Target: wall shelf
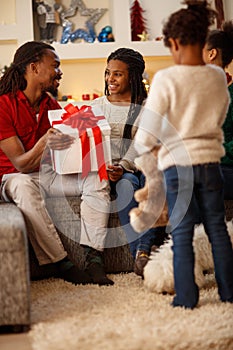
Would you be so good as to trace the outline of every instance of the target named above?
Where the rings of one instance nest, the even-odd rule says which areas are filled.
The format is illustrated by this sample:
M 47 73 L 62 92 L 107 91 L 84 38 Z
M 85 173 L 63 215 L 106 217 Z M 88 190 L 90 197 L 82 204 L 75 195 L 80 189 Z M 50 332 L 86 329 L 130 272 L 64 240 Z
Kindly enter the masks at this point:
M 145 56 L 169 56 L 170 54 L 169 50 L 165 48 L 162 41 L 131 41 L 130 16 L 130 0 L 109 0 L 109 12 L 110 22 L 113 30 L 115 41 L 111 42 L 101 43 L 97 41 L 93 43 L 86 43 L 86 42 L 61 44 L 58 42 L 52 43 L 62 60 L 76 59 L 105 58 L 113 51 L 120 47 L 129 47 L 139 51 Z
M 169 50 L 165 47 L 161 41 L 134 42 L 117 41 L 119 42 L 99 43 L 101 42 L 89 43 L 73 43 L 61 44 L 57 42 L 52 44 L 56 50 L 59 56 L 63 60 L 81 59 L 100 58 L 105 58 L 113 51 L 120 47 L 129 47 L 136 50 L 140 51 L 141 54 L 145 56 L 166 56 L 170 55 Z
M 101 43 L 97 41 L 93 43 L 79 42 L 63 44 L 59 42 L 54 42 L 53 45 L 60 56 L 61 60 L 88 59 L 106 58 L 110 53 L 120 47 L 129 47 L 140 51 L 145 56 L 165 56 L 169 55 L 169 50 L 165 48 L 161 41 L 150 41 L 142 42 L 138 41 L 134 42 L 131 41 L 130 20 L 130 4 L 129 0 L 108 0 L 109 4 L 109 19 L 112 26 L 115 40 L 114 42 Z M 17 42 L 18 46 L 25 42 L 33 39 L 33 21 L 32 0 L 15 0 L 16 8 L 16 23 L 6 25 L 4 24 L 0 25 L 0 41 L 8 41 L 13 40 Z

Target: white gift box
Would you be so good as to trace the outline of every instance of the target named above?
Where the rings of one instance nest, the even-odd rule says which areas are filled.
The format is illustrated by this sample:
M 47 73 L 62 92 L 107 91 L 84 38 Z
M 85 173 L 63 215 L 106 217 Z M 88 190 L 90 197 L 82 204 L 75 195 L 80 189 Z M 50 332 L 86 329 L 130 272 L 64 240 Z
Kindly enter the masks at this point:
M 79 132 L 77 128 L 72 128 L 71 126 L 61 123 L 53 125 L 53 122 L 62 121 L 61 116 L 67 111 L 64 109 L 60 109 L 56 110 L 52 110 L 48 111 L 48 116 L 51 126 L 61 131 L 62 133 L 71 135 L 71 136 L 75 137 L 75 142 L 68 148 L 64 150 L 51 150 L 52 161 L 53 165 L 53 169 L 59 174 L 63 174 L 82 173 L 82 146 L 81 141 L 79 137 Z M 104 153 L 104 158 L 106 167 L 110 164 L 112 164 L 111 153 L 110 137 L 111 129 L 106 119 L 105 118 L 97 121 L 96 125 L 100 128 L 102 136 L 102 142 Z M 98 167 L 96 151 L 95 142 L 92 129 L 87 127 L 86 131 L 89 138 L 90 150 L 90 157 L 91 171 L 98 171 Z M 102 109 L 98 106 L 93 106 L 92 109 L 93 114 L 97 117 L 99 116 L 103 116 Z

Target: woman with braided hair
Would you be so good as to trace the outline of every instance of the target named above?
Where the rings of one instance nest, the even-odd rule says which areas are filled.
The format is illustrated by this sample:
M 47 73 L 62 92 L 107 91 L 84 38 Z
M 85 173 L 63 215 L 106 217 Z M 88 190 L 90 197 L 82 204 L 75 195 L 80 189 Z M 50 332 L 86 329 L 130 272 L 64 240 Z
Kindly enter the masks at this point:
M 105 72 L 105 96 L 95 99 L 92 104 L 101 106 L 103 112 L 111 127 L 111 145 L 113 164 L 108 167 L 108 174 L 113 192 L 117 192 L 117 205 L 119 218 L 122 226 L 126 234 L 130 247 L 131 253 L 135 261 L 134 271 L 139 275 L 143 276 L 143 269 L 148 260 L 152 245 L 158 245 L 163 244 L 165 228 L 154 228 L 138 236 L 130 224 L 129 215 L 130 210 L 138 205 L 134 198 L 134 192 L 138 189 L 144 186 L 145 179 L 143 175 L 135 166 L 133 161 L 136 155 L 132 142 L 134 136 L 137 128 L 137 119 L 147 96 L 147 92 L 143 82 L 143 75 L 145 67 L 144 59 L 140 53 L 130 48 L 120 48 L 108 55 L 107 62 L 107 66 Z M 87 250 L 91 248 L 86 247 Z
M 199 290 L 194 276 L 195 258 L 193 247 L 193 236 L 197 217 L 196 202 L 200 211 L 201 219 L 210 242 L 212 251 L 219 297 L 222 302 L 233 303 L 233 253 L 232 246 L 225 222 L 225 213 L 223 191 L 223 179 L 220 166 L 220 159 L 224 154 L 222 126 L 226 117 L 229 104 L 229 96 L 225 74 L 223 70 L 215 65 L 204 64 L 203 51 L 210 25 L 214 23 L 216 14 L 205 0 L 187 0 L 183 3 L 187 6 L 171 14 L 163 27 L 164 44 L 169 48 L 175 64 L 171 67 L 161 70 L 155 74 L 145 106 L 140 119 L 140 124 L 135 137 L 135 146 L 139 153 L 151 152 L 159 140 L 161 144 L 158 154 L 159 165 L 164 174 L 166 186 L 166 193 L 173 246 L 173 262 L 175 293 L 172 306 L 192 309 L 197 306 L 199 299 Z
M 222 28 L 220 29 L 213 30 L 208 34 L 205 46 L 203 50 L 203 57 L 205 62 L 217 65 L 221 67 L 226 70 L 229 65 L 232 61 L 233 57 L 233 21 L 227 21 L 222 24 Z M 221 168 L 223 173 L 224 181 L 224 199 L 233 199 L 233 185 L 232 187 L 233 179 L 233 80 L 231 75 L 227 72 L 226 73 L 229 93 L 230 93 L 231 100 L 230 104 L 225 121 L 223 125 L 225 155 L 221 159 Z

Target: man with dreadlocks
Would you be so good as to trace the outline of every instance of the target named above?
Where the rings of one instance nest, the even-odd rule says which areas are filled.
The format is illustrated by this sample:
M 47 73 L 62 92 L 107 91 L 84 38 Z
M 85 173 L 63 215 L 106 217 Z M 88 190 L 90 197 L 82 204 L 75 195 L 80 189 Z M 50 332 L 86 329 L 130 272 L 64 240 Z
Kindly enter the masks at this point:
M 138 205 L 134 198 L 134 192 L 144 186 L 145 178 L 143 174 L 137 169 L 133 161 L 136 155 L 132 142 L 131 142 L 136 132 L 139 113 L 146 98 L 147 94 L 143 81 L 143 74 L 145 67 L 144 59 L 140 53 L 130 48 L 120 48 L 111 53 L 107 59 L 107 66 L 105 72 L 105 96 L 98 98 L 93 101 L 92 105 L 100 105 L 106 118 L 111 126 L 111 146 L 113 165 L 108 167 L 108 173 L 112 190 L 117 192 L 117 206 L 120 222 L 126 234 L 130 247 L 131 254 L 135 260 L 134 270 L 136 274 L 143 276 L 143 268 L 148 261 L 152 245 L 159 245 L 163 243 L 165 236 L 165 227 L 151 229 L 138 236 L 130 224 L 129 215 L 130 210 Z M 90 270 L 95 271 L 101 266 L 97 264 L 97 255 L 101 263 L 99 251 L 95 249 L 94 238 L 82 242 L 82 237 L 81 241 L 85 246 L 87 261 Z
M 60 239 L 52 221 L 45 208 L 43 199 L 40 192 L 39 177 L 39 167 L 48 139 L 56 130 L 49 127 L 48 110 L 61 108 L 58 103 L 47 92 L 56 95 L 62 73 L 59 67 L 60 61 L 53 47 L 45 43 L 32 41 L 24 44 L 16 51 L 13 62 L 0 81 L 0 173 L 1 195 L 5 200 L 14 202 L 21 210 L 24 215 L 27 225 L 29 238 L 40 265 L 53 263 L 57 266 L 58 276 L 75 284 L 91 283 L 91 279 L 87 273 L 81 270 L 70 261 Z M 68 135 L 59 134 L 59 147 L 66 148 L 73 142 Z

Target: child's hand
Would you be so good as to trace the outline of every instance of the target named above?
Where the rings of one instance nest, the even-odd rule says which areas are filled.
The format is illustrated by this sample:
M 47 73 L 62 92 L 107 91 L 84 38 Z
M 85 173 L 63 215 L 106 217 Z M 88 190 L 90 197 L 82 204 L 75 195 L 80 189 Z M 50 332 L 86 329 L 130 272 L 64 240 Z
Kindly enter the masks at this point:
M 117 164 L 113 165 L 109 165 L 107 169 L 108 173 L 109 180 L 110 180 L 114 182 L 118 181 L 121 178 L 123 174 L 123 170 L 122 166 L 121 166 Z

